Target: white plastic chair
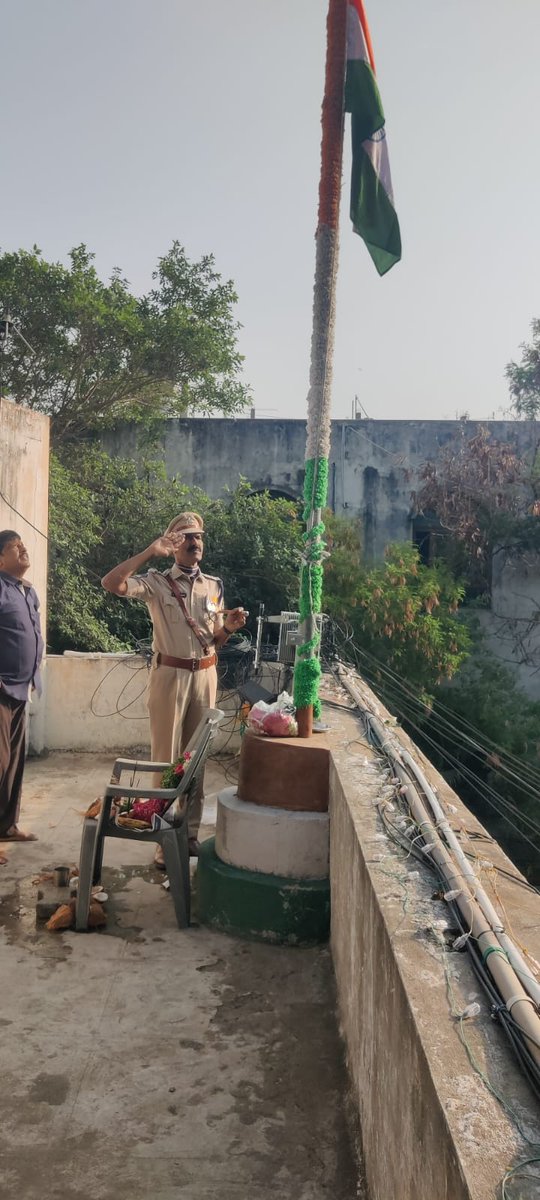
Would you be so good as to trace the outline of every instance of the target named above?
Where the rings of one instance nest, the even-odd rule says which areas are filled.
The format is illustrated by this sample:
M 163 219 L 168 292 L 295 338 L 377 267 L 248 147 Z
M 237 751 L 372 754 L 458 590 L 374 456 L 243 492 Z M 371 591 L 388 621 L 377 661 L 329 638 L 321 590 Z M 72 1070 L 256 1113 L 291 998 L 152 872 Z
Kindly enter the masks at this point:
M 130 787 L 120 782 L 121 772 L 144 773 L 162 773 L 171 763 L 121 759 L 117 759 L 97 818 L 85 818 L 82 832 L 76 912 L 76 930 L 87 931 L 92 887 L 100 883 L 105 837 L 111 837 L 131 840 L 155 842 L 162 846 L 165 864 L 179 928 L 186 928 L 190 922 L 190 893 L 188 827 L 190 803 L 201 776 L 212 741 L 225 714 L 220 709 L 209 709 L 201 720 L 186 749 L 192 755 L 175 790 L 152 787 Z M 169 804 L 163 816 L 169 826 L 153 830 L 139 831 L 117 826 L 111 816 L 112 802 L 125 797 L 168 800 Z

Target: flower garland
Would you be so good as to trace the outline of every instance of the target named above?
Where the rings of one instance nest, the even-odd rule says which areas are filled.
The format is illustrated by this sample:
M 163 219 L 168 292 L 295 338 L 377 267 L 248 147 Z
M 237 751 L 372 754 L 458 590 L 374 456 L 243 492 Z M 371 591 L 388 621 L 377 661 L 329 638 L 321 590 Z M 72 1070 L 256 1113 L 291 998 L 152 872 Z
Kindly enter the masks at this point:
M 305 462 L 305 482 L 304 487 L 306 532 L 300 579 L 300 645 L 297 650 L 294 681 L 294 697 L 297 708 L 303 710 L 302 725 L 307 711 L 312 707 L 314 716 L 320 716 L 319 685 L 321 670 L 317 652 L 320 639 L 315 618 L 321 610 L 323 560 L 326 555 L 321 514 L 327 498 L 331 433 L 331 401 L 335 322 L 339 217 L 343 148 L 343 123 L 347 20 L 347 5 L 339 0 L 330 0 L 327 22 L 327 50 L 322 121 L 321 162 L 318 215 L 315 243 L 316 251 Z
M 300 580 L 300 624 L 322 611 L 323 560 L 326 555 L 324 537 L 325 528 L 323 521 L 314 521 L 315 514 L 324 508 L 327 499 L 329 463 L 326 457 L 306 461 L 304 488 L 305 507 L 303 515 L 307 528 L 303 536 L 305 547 L 302 557 Z M 312 706 L 316 717 L 320 716 L 319 687 L 321 668 L 317 652 L 320 640 L 319 632 L 315 632 L 312 637 L 298 646 L 294 677 L 294 701 L 297 708 Z

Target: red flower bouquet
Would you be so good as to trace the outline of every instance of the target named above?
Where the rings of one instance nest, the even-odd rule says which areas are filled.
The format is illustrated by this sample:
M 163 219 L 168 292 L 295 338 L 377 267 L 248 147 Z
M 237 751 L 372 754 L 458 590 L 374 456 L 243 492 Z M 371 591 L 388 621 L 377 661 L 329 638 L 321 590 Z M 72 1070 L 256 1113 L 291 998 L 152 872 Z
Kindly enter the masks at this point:
M 147 799 L 140 799 L 124 798 L 117 801 L 113 807 L 111 814 L 112 819 L 126 826 L 140 829 L 146 826 L 149 830 L 152 826 L 153 815 L 162 816 L 170 805 L 170 800 L 157 798 Z M 190 752 L 185 752 L 163 772 L 160 786 L 165 789 L 176 789 L 187 765 L 192 756 Z
M 133 804 L 129 814 L 132 819 L 147 821 L 150 823 L 153 815 L 161 816 L 168 806 L 168 801 L 160 799 L 149 799 L 145 800 L 136 800 Z
M 177 787 L 186 767 L 192 756 L 190 752 L 186 751 L 181 754 L 177 760 L 168 767 L 162 775 L 161 786 L 166 789 L 172 789 Z

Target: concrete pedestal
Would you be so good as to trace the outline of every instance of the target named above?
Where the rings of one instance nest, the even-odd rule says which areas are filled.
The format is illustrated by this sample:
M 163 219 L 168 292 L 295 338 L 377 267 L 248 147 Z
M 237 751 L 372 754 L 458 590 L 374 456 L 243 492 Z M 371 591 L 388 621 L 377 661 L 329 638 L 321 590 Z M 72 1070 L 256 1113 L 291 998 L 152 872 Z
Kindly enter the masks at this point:
M 216 855 L 214 838 L 202 843 L 197 870 L 197 904 L 199 919 L 203 924 L 247 939 L 294 946 L 307 946 L 328 940 L 330 925 L 330 895 L 328 879 L 308 880 L 240 870 L 221 861 Z
M 329 780 L 329 747 L 324 733 L 315 735 L 310 739 L 292 738 L 268 738 L 247 732 L 243 739 L 240 757 L 238 787 L 238 798 L 253 804 L 296 811 L 326 812 L 328 808 Z
M 198 912 L 201 923 L 247 938 L 291 945 L 307 945 L 327 940 L 329 935 L 330 905 L 328 870 L 328 841 L 329 748 L 324 734 L 309 739 L 269 738 L 247 733 L 243 739 L 240 760 L 238 789 L 224 789 L 219 796 L 216 838 L 203 843 L 197 871 Z
M 236 787 L 230 787 L 219 793 L 215 846 L 217 856 L 224 862 L 241 869 L 293 878 L 316 879 L 327 877 L 329 864 L 329 818 L 327 813 L 289 811 L 272 807 L 263 807 L 238 799 Z

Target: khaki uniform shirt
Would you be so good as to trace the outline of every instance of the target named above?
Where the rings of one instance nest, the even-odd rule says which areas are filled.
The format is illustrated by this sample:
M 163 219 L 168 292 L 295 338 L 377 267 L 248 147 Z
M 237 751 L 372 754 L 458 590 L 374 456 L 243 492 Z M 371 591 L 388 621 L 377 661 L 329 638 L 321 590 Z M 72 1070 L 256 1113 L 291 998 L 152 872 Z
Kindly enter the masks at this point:
M 179 658 L 204 658 L 204 647 L 188 624 L 180 606 L 165 580 L 165 576 L 169 574 L 184 594 L 187 611 L 208 638 L 208 647 L 211 649 L 216 632 L 223 626 L 223 613 L 218 611 L 223 609 L 223 584 L 220 579 L 199 572 L 192 580 L 175 564 L 170 570 L 163 573 L 151 568 L 146 575 L 134 575 L 127 580 L 127 598 L 141 600 L 147 604 L 153 625 L 153 651 Z

